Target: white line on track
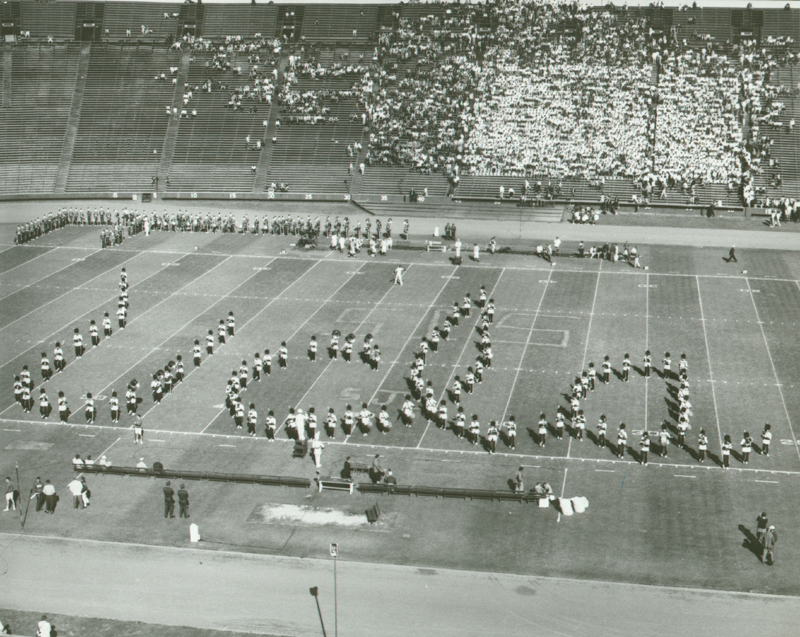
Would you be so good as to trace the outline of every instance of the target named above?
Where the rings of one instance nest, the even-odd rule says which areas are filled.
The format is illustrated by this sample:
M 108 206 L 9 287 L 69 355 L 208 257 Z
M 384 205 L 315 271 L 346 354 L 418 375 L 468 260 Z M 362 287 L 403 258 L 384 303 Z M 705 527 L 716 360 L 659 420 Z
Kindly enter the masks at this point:
M 520 359 L 520 367 L 524 361 L 526 352 L 531 338 L 534 332 L 536 321 L 539 315 L 540 310 L 550 282 L 552 277 L 553 268 L 552 267 L 545 282 L 545 286 L 536 309 L 531 327 L 525 340 Z M 519 376 L 519 367 L 512 382 L 510 392 L 499 422 L 501 428 L 506 420 L 508 410 Z
M 472 342 L 473 334 L 480 320 L 480 312 L 475 311 L 476 317 L 475 323 L 470 326 L 465 343 L 460 353 L 456 363 L 448 379 L 445 384 L 437 402 L 437 404 L 441 402 L 447 391 L 455 375 L 456 370 L 468 347 Z M 488 293 L 487 298 L 493 298 L 493 295 L 502 277 L 506 270 L 505 266 L 501 271 L 491 291 Z M 430 420 L 415 448 L 419 449 L 431 423 Z
M 427 307 L 420 319 L 399 351 L 397 356 L 389 365 L 383 378 L 367 403 L 368 405 L 372 403 L 384 384 L 394 366 L 398 363 L 406 348 L 416 333 L 422 323 L 428 315 L 449 283 L 455 277 L 453 277 L 458 268 L 456 265 L 450 275 L 442 277 L 446 279 L 440 291 Z
M 716 425 L 718 433 L 720 448 L 722 447 L 723 442 L 720 425 L 712 370 L 710 352 L 707 335 L 706 324 L 701 296 L 699 276 L 695 275 L 698 294 L 698 300 L 701 313 L 701 322 L 703 327 L 703 331 L 708 364 L 713 406 L 714 408 Z
M 227 294 L 220 297 L 213 305 L 216 305 L 239 289 L 253 278 L 262 272 L 262 270 L 256 270 L 246 279 Z M 178 388 L 184 385 L 184 383 L 193 372 L 200 368 L 198 367 L 192 367 L 187 374 L 185 374 L 183 381 L 174 386 L 170 394 L 174 393 Z M 154 403 L 141 417 L 143 419 L 161 403 Z M 262 267 L 267 267 L 276 260 L 272 258 Z M 195 316 L 193 320 L 195 320 L 209 310 L 207 309 Z M 216 355 L 224 347 L 220 344 L 218 348 L 214 353 Z M 206 361 L 211 360 L 209 356 L 206 356 Z M 226 339 L 226 343 L 223 345 L 227 345 L 229 339 Z
M 750 285 L 749 280 L 745 279 L 758 323 L 761 330 L 762 336 L 779 393 L 784 411 L 794 443 L 794 448 L 800 460 L 800 448 L 798 448 L 797 439 L 794 432 L 780 382 L 771 353 L 764 329 L 755 301 L 753 291 Z

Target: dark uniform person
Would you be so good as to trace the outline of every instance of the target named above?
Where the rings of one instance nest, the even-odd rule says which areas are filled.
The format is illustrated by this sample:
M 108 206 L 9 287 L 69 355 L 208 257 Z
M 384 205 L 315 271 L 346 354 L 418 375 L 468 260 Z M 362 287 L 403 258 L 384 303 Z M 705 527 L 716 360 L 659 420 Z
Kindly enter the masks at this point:
M 163 487 L 164 499 L 164 518 L 174 518 L 174 491 L 171 487 L 171 482 L 167 481 L 165 486 Z
M 188 492 L 185 488 L 185 484 L 181 484 L 179 490 L 177 494 L 179 503 L 179 517 L 184 518 L 189 518 L 188 510 L 189 504 L 189 496 Z

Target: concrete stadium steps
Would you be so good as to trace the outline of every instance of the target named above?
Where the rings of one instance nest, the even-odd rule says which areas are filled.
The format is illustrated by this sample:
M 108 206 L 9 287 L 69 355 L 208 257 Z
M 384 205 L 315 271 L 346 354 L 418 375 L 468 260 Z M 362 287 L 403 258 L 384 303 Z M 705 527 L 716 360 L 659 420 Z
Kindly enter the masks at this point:
M 175 89 L 171 83 L 154 81 L 154 76 L 180 63 L 180 54 L 155 47 L 118 47 L 93 44 L 87 75 L 82 108 L 71 166 L 66 186 L 66 192 L 106 190 L 145 190 L 151 188 L 151 178 L 157 174 L 168 123 L 164 105 L 171 105 Z M 108 181 L 110 173 L 122 180 L 116 183 Z
M 3 75 L 3 103 L 8 105 L 2 109 L 0 128 L 0 193 L 49 193 L 55 190 L 59 159 L 64 141 L 80 53 L 80 45 L 34 45 L 19 46 L 4 52 Z
M 76 75 L 64 140 L 59 159 L 59 168 L 56 183 L 56 192 L 64 192 L 75 143 L 85 87 L 91 48 L 91 44 L 84 44 L 81 49 Z
M 177 33 L 178 19 L 164 19 L 164 13 L 179 13 L 181 5 L 174 3 L 146 3 L 106 2 L 103 24 L 104 37 L 116 40 L 151 41 L 163 42 L 168 35 L 175 37 Z M 143 24 L 152 33 L 143 34 L 141 28 Z M 127 35 L 127 30 L 131 30 L 131 36 Z
M 308 42 L 365 42 L 374 36 L 378 7 L 374 5 L 333 5 L 312 4 L 305 6 L 301 35 Z
M 259 34 L 267 38 L 274 37 L 277 21 L 278 8 L 274 5 L 225 5 L 207 4 L 205 8 L 203 31 L 203 38 L 217 38 L 232 35 L 238 35 L 249 37 Z
M 40 38 L 45 39 L 50 36 L 58 40 L 73 40 L 75 35 L 74 25 L 75 21 L 76 4 L 71 2 L 63 3 L 50 3 L 42 4 L 31 2 L 20 2 L 20 23 L 22 31 L 29 31 L 32 38 Z
M 362 179 L 360 192 L 366 194 L 395 195 L 407 195 L 413 187 L 421 196 L 424 188 L 428 187 L 428 196 L 446 196 L 448 188 L 447 179 L 441 174 L 432 174 L 428 175 L 415 172 L 403 167 L 366 166 L 364 175 Z

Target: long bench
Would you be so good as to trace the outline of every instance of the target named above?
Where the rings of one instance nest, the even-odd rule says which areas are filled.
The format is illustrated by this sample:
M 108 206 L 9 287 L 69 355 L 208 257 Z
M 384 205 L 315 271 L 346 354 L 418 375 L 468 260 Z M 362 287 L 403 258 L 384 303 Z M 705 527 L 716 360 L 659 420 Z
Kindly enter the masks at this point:
M 467 500 L 510 501 L 529 503 L 538 503 L 541 497 L 532 490 L 526 493 L 517 493 L 505 490 L 490 490 L 463 488 L 435 487 L 417 485 L 389 485 L 382 483 L 377 484 L 369 483 L 359 483 L 357 487 L 358 491 L 363 494 L 378 493 L 382 494 L 403 495 L 422 497 L 450 498 Z
M 303 488 L 310 488 L 311 483 L 310 479 L 284 476 L 272 476 L 251 474 L 228 473 L 173 469 L 138 468 L 134 467 L 96 465 L 74 465 L 74 470 L 83 473 L 176 479 L 183 480 L 197 480 L 246 484 Z

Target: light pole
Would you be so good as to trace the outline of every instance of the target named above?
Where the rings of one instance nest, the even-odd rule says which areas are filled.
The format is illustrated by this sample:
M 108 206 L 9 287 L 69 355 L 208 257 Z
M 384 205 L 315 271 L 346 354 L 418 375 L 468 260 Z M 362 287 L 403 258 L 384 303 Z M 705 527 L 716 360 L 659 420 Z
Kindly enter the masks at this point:
M 334 590 L 335 612 L 335 637 L 338 637 L 338 597 L 337 574 L 338 548 L 338 544 L 332 543 L 330 546 L 330 553 L 334 561 Z

